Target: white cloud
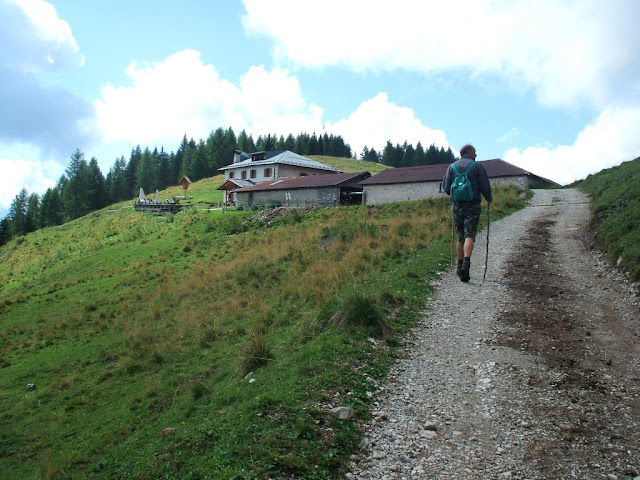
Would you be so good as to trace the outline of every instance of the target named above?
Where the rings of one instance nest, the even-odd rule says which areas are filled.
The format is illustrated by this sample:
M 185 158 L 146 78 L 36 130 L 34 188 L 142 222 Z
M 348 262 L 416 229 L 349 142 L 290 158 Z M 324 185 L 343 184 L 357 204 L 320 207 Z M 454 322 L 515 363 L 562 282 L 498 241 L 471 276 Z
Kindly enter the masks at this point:
M 536 174 L 565 184 L 582 179 L 603 169 L 618 165 L 623 161 L 631 160 L 637 157 L 640 151 L 640 137 L 637 133 L 640 129 L 640 107 L 616 107 L 612 106 L 605 109 L 594 122 L 586 126 L 571 145 L 561 145 L 554 148 L 546 146 L 525 148 L 522 152 L 518 149 L 511 149 L 505 153 L 505 160 L 528 170 Z
M 53 187 L 64 172 L 64 167 L 53 158 L 48 158 L 38 147 L 24 143 L 14 143 L 8 144 L 0 143 L 0 171 L 6 173 L 0 177 L 0 217 L 4 218 L 13 200 L 22 188 L 26 188 L 29 194 L 34 193 L 43 194 L 47 188 Z
M 0 117 L 0 170 L 5 173 L 0 180 L 0 217 L 4 216 L 11 202 L 23 187 L 31 193 L 42 193 L 55 184 L 64 171 L 64 160 L 79 146 L 90 144 L 96 136 L 93 127 L 93 110 L 90 104 L 80 97 L 59 86 L 43 83 L 39 77 L 42 73 L 66 71 L 84 65 L 84 58 L 67 22 L 59 18 L 55 9 L 51 4 L 40 0 L 0 0 L 0 16 L 2 23 L 0 34 L 0 101 L 3 113 Z
M 585 104 L 602 108 L 612 101 L 633 93 L 637 96 L 640 86 L 637 75 L 640 65 L 640 32 L 635 23 L 640 16 L 640 3 L 632 0 L 614 0 L 604 3 L 598 0 L 554 1 L 525 0 L 517 2 L 482 0 L 460 0 L 455 2 L 399 0 L 393 2 L 370 0 L 325 0 L 320 8 L 310 9 L 307 3 L 296 0 L 243 0 L 247 13 L 242 19 L 247 32 L 273 38 L 275 58 L 310 68 L 337 65 L 357 71 L 391 71 L 399 69 L 427 74 L 442 72 L 465 72 L 472 76 L 499 75 L 517 89 L 533 88 L 543 105 L 576 107 Z
M 42 0 L 0 0 L 0 16 L 3 20 L 0 32 L 0 43 L 3 47 L 0 51 L 0 64 L 5 67 L 21 73 L 47 71 L 60 71 L 84 65 L 84 58 L 79 52 L 79 47 L 67 22 L 59 18 L 55 9 L 51 4 Z
M 498 138 L 497 141 L 501 143 L 505 143 L 519 136 L 520 134 L 519 130 L 518 129 L 514 127 L 503 135 Z
M 115 86 L 108 84 L 103 87 L 101 99 L 95 102 L 99 125 L 107 141 L 129 140 L 134 143 L 145 144 L 161 143 L 173 144 L 186 133 L 189 137 L 206 138 L 212 130 L 221 126 L 230 126 L 235 129 L 244 129 L 253 134 L 279 133 L 284 134 L 321 128 L 321 109 L 303 99 L 298 80 L 285 70 L 275 69 L 268 71 L 263 67 L 251 67 L 237 86 L 222 78 L 213 66 L 203 64 L 198 51 L 186 50 L 171 55 L 162 62 L 140 65 L 133 63 L 126 69 L 126 74 L 132 80 L 133 86 Z
M 415 147 L 419 141 L 425 149 L 433 143 L 438 147 L 449 148 L 444 131 L 431 129 L 422 124 L 410 108 L 402 107 L 388 101 L 387 93 L 380 93 L 375 97 L 365 101 L 346 119 L 341 120 L 333 124 L 327 122 L 326 129 L 334 134 L 342 136 L 351 147 L 354 154 L 359 155 L 365 146 L 372 148 L 379 152 L 383 150 L 388 139 L 393 145 L 402 144 L 406 141 Z

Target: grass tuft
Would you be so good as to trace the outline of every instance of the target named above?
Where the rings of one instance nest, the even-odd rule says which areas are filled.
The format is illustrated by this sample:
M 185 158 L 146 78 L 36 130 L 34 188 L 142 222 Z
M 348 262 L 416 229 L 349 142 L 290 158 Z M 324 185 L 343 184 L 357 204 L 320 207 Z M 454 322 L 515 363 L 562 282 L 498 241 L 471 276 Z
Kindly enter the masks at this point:
M 267 343 L 265 335 L 260 331 L 255 329 L 251 334 L 249 343 L 244 352 L 242 359 L 242 372 L 244 376 L 255 370 L 265 366 L 272 360 L 275 358 Z
M 391 335 L 391 330 L 385 320 L 385 314 L 376 296 L 368 292 L 356 291 L 348 294 L 342 300 L 338 311 L 331 319 L 331 323 L 341 328 L 359 327 L 363 327 L 371 334 L 375 336 L 387 337 Z

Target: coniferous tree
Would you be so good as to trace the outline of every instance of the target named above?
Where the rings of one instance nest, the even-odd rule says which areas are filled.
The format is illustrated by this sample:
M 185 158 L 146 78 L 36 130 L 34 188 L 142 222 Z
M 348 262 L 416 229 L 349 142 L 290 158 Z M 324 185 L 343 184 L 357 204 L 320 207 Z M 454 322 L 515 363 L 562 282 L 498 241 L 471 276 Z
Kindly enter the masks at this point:
M 425 156 L 425 152 L 421 142 L 418 142 L 417 147 L 416 145 L 413 163 L 414 166 L 425 165 L 426 158 Z
M 187 175 L 192 181 L 196 181 L 191 178 L 192 171 L 193 165 L 196 161 L 197 151 L 197 146 L 196 142 L 192 139 L 190 139 L 185 150 L 183 155 L 181 172 L 176 182 L 177 183 L 183 175 Z
M 231 126 L 224 134 L 223 142 L 221 150 L 218 151 L 217 162 L 214 169 L 211 173 L 211 177 L 212 176 L 219 174 L 218 169 L 232 163 L 233 159 L 234 152 L 237 148 L 237 140 L 234 132 Z M 251 153 L 250 151 L 245 153 Z
M 48 188 L 42 197 L 40 204 L 40 224 L 42 228 L 58 225 L 61 225 L 64 221 L 63 203 L 60 195 L 60 191 L 58 187 Z
M 300 133 L 296 138 L 295 146 L 293 151 L 300 155 L 308 155 L 310 138 L 307 133 Z
M 295 151 L 296 141 L 293 135 L 289 134 L 286 138 L 284 142 L 284 150 Z
M 0 246 L 1 246 L 7 243 L 11 238 L 10 226 L 9 221 L 7 218 L 3 218 L 0 222 Z
M 148 147 L 145 147 L 144 151 L 143 151 L 137 166 L 136 175 L 136 181 L 134 191 L 138 192 L 141 187 L 144 191 L 146 195 L 154 191 L 155 191 L 156 182 L 152 154 Z
M 322 150 L 319 147 L 318 140 L 316 136 L 315 131 L 313 134 L 309 136 L 309 140 L 308 144 L 307 153 L 305 154 L 311 155 L 315 155 L 322 154 Z
M 403 148 L 404 150 L 402 164 L 403 167 L 409 167 L 414 165 L 415 157 L 415 150 L 413 146 L 405 141 L 404 147 Z
M 33 193 L 28 196 L 27 200 L 27 204 L 25 220 L 25 227 L 26 233 L 34 232 L 40 228 L 41 228 L 39 211 L 40 207 L 40 199 L 37 193 Z
M 139 145 L 134 149 L 132 149 L 127 167 L 127 174 L 126 178 L 127 182 L 127 188 L 130 195 L 137 197 L 139 192 L 139 187 L 137 187 L 137 177 L 138 167 L 140 162 L 142 158 L 142 151 Z
M 157 154 L 157 188 L 164 189 L 172 185 L 175 185 L 175 181 L 172 180 L 170 160 L 170 156 L 161 147 L 161 151 Z
M 186 173 L 190 180 L 195 182 L 196 181 L 209 176 L 210 168 L 207 159 L 206 150 L 206 146 L 203 140 L 201 139 L 194 149 L 192 158 L 190 162 L 190 169 Z
M 207 177 L 216 174 L 218 169 L 231 163 L 233 158 L 233 153 L 230 158 L 224 158 L 225 142 L 225 133 L 222 128 L 218 128 L 208 136 L 205 148 L 208 164 Z
M 7 218 L 8 218 L 11 237 L 21 236 L 27 234 L 27 211 L 28 193 L 25 187 L 15 197 L 10 206 Z
M 370 161 L 376 163 L 381 163 L 381 154 L 376 151 L 376 150 L 372 148 L 368 153 L 366 158 L 364 158 L 365 160 Z
M 127 175 L 127 163 L 124 156 L 117 158 L 114 164 L 111 168 L 108 174 L 105 182 L 105 186 L 108 196 L 109 203 L 113 203 L 133 198 L 132 197 L 131 190 L 128 186 Z
M 439 159 L 439 155 L 437 147 L 433 144 L 431 144 L 428 148 L 425 154 L 425 163 L 426 165 L 430 165 L 437 164 Z
M 89 173 L 90 210 L 98 210 L 104 208 L 108 203 L 108 197 L 105 185 L 105 179 L 100 169 L 96 158 L 93 156 L 88 165 Z
M 89 169 L 83 153 L 78 149 L 75 150 L 65 171 L 67 182 L 62 190 L 62 197 L 66 216 L 71 219 L 79 218 L 90 211 L 90 194 L 89 189 L 90 185 L 89 176 Z
M 247 153 L 252 153 L 256 151 L 256 147 L 254 142 L 251 136 L 247 134 L 245 130 L 242 130 L 238 136 L 237 141 L 237 149 L 243 151 Z
M 397 167 L 396 150 L 395 148 L 389 140 L 387 140 L 385 147 L 382 153 L 382 163 L 388 166 Z
M 177 184 L 183 174 L 183 168 L 185 152 L 189 149 L 189 142 L 185 133 L 178 149 L 174 157 L 172 164 L 172 176 L 173 174 L 172 184 Z

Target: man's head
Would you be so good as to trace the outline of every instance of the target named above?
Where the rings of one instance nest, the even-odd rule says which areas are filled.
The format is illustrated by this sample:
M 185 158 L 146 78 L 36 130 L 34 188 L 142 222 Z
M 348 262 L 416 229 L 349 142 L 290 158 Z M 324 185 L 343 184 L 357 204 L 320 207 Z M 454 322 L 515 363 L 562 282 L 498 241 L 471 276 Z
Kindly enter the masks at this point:
M 470 158 L 475 160 L 476 156 L 477 156 L 475 147 L 474 146 L 470 144 L 465 144 L 460 150 L 461 157 L 465 157 Z

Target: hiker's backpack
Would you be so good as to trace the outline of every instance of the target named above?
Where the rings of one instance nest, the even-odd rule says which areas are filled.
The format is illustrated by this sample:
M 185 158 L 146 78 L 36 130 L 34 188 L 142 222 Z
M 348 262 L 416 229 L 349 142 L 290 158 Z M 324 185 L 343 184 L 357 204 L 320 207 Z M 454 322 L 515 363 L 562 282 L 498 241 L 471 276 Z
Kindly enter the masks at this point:
M 474 200 L 474 193 L 472 184 L 468 177 L 468 173 L 476 161 L 472 161 L 471 163 L 463 173 L 460 173 L 454 164 L 450 165 L 456 174 L 456 176 L 450 188 L 450 195 L 453 202 L 462 202 Z

